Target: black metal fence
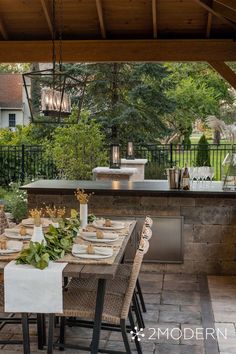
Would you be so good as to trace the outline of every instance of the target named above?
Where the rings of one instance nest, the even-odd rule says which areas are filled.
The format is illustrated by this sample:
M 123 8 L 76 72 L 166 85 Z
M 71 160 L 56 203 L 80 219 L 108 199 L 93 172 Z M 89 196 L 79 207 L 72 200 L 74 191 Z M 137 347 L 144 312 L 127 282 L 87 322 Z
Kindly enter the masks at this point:
M 161 145 L 153 144 L 149 144 L 144 146 L 139 145 L 135 146 L 135 158 L 144 158 L 148 160 L 145 170 L 145 179 L 166 179 L 165 169 L 169 167 L 177 166 L 183 168 L 187 162 L 187 166 L 196 166 L 197 160 L 197 154 L 203 154 L 206 148 L 205 145 L 199 146 L 198 144 L 184 145 L 176 144 L 178 145 L 171 144 Z M 230 144 L 209 144 L 210 165 L 214 168 L 214 180 L 221 180 L 222 167 L 222 163 L 225 157 L 229 152 L 233 151 L 234 147 Z
M 59 174 L 51 157 L 46 155 L 46 152 L 43 146 L 29 146 L 23 145 L 21 146 L 0 146 L 0 185 L 6 185 L 13 181 L 22 182 L 29 180 L 41 178 L 45 178 L 49 179 L 58 178 Z M 145 170 L 145 179 L 159 179 L 166 178 L 165 173 L 166 168 L 174 166 L 184 167 L 186 163 L 190 166 L 195 166 L 196 162 L 198 149 L 203 152 L 205 150 L 205 146 L 200 147 L 196 144 L 191 144 L 191 146 L 175 145 L 171 144 L 167 145 L 148 144 L 146 145 L 135 145 L 135 157 L 147 159 L 147 164 Z M 215 180 L 221 180 L 221 165 L 227 153 L 231 152 L 233 148 L 231 144 L 223 144 L 219 145 L 209 144 L 210 154 L 210 164 L 215 170 Z M 125 156 L 126 153 L 124 149 L 121 156 Z
M 30 146 L 22 145 L 20 146 L 0 146 L 0 185 L 6 185 L 13 181 L 14 182 L 23 182 L 29 180 L 40 178 L 47 178 L 49 179 L 57 177 L 57 171 L 54 164 L 52 160 L 46 156 L 45 149 L 41 146 Z

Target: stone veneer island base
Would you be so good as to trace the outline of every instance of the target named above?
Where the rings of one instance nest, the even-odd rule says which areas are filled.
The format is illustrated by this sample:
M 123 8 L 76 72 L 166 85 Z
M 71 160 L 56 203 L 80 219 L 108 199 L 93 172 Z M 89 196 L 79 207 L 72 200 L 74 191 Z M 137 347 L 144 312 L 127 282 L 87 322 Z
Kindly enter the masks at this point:
M 135 218 L 142 221 L 145 215 L 149 215 L 154 218 L 163 216 L 170 217 L 183 217 L 183 262 L 179 264 L 154 262 L 144 264 L 142 269 L 157 272 L 199 274 L 197 273 L 216 274 L 236 274 L 236 193 L 222 191 L 222 184 L 218 182 L 209 183 L 209 189 L 200 190 L 199 187 L 190 191 L 168 190 L 167 181 L 120 182 L 82 181 L 41 180 L 29 184 L 23 187 L 28 193 L 29 208 L 44 206 L 44 203 L 64 206 L 79 209 L 79 205 L 74 196 L 74 192 L 77 187 L 83 188 L 88 192 L 93 192 L 89 205 L 89 212 L 103 216 Z M 151 239 L 150 247 L 158 247 L 158 231 Z

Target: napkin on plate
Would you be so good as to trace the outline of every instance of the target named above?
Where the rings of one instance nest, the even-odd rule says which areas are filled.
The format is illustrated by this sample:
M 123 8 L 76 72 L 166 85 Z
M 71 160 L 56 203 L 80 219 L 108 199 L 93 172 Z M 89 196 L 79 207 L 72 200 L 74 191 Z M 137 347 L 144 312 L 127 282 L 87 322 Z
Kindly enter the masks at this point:
M 4 250 L 5 249 L 0 249 L 0 253 L 1 255 L 8 254 L 12 252 L 20 252 L 22 250 L 23 244 L 21 241 L 7 241 L 6 244 L 6 249 Z
M 112 256 L 113 254 L 113 250 L 112 248 L 104 247 L 93 247 L 94 251 L 94 254 L 97 255 L 108 256 L 108 255 Z M 88 254 L 87 251 L 87 245 L 74 244 L 72 248 L 72 254 Z
M 111 233 L 107 233 L 103 232 L 104 237 L 98 240 L 107 239 L 111 240 L 115 239 L 113 240 L 117 239 L 118 235 L 118 234 Z M 81 234 L 81 236 L 94 237 L 96 239 L 97 239 L 97 235 L 96 232 L 87 232 L 83 231 Z
M 5 312 L 20 313 L 63 313 L 62 278 L 62 272 L 67 263 L 58 263 L 50 262 L 48 267 L 43 270 L 37 269 L 30 265 L 22 264 L 17 265 L 15 261 L 11 261 L 4 269 L 4 283 L 5 305 Z

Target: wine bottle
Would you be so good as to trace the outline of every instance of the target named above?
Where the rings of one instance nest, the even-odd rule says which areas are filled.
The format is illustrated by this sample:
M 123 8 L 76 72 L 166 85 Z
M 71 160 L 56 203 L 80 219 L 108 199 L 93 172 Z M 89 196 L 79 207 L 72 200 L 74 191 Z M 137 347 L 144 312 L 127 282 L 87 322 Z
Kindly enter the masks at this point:
M 182 189 L 185 190 L 190 190 L 190 178 L 189 171 L 187 166 L 186 164 L 182 175 Z

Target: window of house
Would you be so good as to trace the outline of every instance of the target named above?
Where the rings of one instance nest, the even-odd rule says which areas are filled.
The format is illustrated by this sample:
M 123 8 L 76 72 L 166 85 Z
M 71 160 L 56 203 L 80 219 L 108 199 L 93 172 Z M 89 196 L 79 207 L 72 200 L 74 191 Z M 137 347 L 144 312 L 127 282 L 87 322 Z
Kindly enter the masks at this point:
M 9 127 L 16 127 L 16 115 L 14 114 L 9 114 Z

